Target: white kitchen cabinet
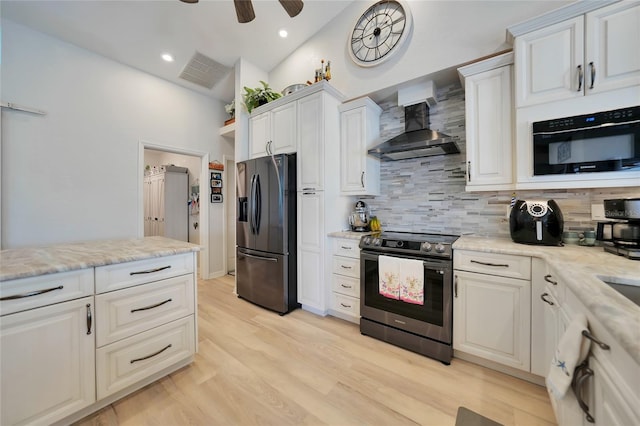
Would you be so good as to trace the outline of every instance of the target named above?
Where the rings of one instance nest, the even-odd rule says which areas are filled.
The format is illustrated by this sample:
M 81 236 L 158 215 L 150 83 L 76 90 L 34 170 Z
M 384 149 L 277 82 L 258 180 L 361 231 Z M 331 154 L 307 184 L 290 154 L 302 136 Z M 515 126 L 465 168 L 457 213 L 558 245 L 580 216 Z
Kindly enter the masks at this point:
M 349 195 L 380 195 L 380 160 L 367 154 L 369 148 L 373 148 L 379 141 L 381 108 L 368 97 L 365 97 L 340 105 L 341 118 L 340 157 L 340 189 L 342 194 Z
M 603 364 L 607 362 L 594 357 L 589 358 L 589 365 L 593 372 L 593 414 L 596 421 L 596 425 L 607 426 L 619 426 L 636 425 L 640 424 L 639 401 L 632 394 L 626 397 L 620 392 L 624 392 L 615 381 L 616 379 L 610 376 Z M 609 368 L 615 370 L 615 366 L 609 364 Z M 638 386 L 638 381 L 634 383 Z M 635 377 L 638 378 L 637 372 Z
M 359 240 L 355 239 L 337 238 L 333 238 L 332 245 L 332 268 L 331 283 L 332 281 L 330 311 L 331 315 L 359 324 L 360 316 L 360 259 Z
M 530 368 L 531 283 L 530 278 L 530 258 L 522 256 L 507 256 L 501 260 L 502 255 L 458 250 L 454 252 L 454 319 L 453 342 L 454 350 L 528 372 Z M 520 258 L 524 261 L 513 264 L 514 258 Z M 468 258 L 469 262 L 461 262 L 461 256 Z M 521 278 L 510 278 L 515 275 Z M 468 270 L 466 265 L 472 265 Z
M 297 264 L 298 302 L 307 310 L 317 313 L 323 313 L 325 304 L 324 265 L 324 248 L 325 238 L 324 215 L 324 193 L 320 191 L 306 191 L 297 193 L 297 206 L 298 214 L 297 221 L 298 255 Z
M 62 419 L 94 403 L 96 399 L 95 380 L 95 346 L 93 321 L 94 315 L 94 297 L 90 296 L 2 316 L 0 329 L 1 367 L 1 425 L 50 424 Z M 57 273 L 49 276 L 51 283 L 55 282 Z
M 513 109 L 512 86 L 513 53 L 509 52 L 483 61 L 462 67 L 458 71 L 464 80 L 467 154 L 467 178 L 466 191 L 499 190 L 512 189 L 514 185 L 513 165 L 514 161 L 512 110 Z
M 639 2 L 623 1 L 516 37 L 514 46 L 516 69 L 516 107 L 521 107 L 558 101 L 623 88 L 640 84 L 640 6 Z
M 296 101 L 292 101 L 251 117 L 249 123 L 249 150 L 251 158 L 255 158 L 283 153 L 289 153 L 296 152 L 297 148 L 297 135 L 296 131 L 297 113 Z
M 185 168 L 182 172 L 165 172 L 144 176 L 144 228 L 145 236 L 162 236 L 183 241 L 188 241 L 188 175 Z
M 324 189 L 324 134 L 325 130 L 324 115 L 324 96 L 323 92 L 318 92 L 298 100 L 298 121 L 297 125 L 298 131 L 297 180 L 297 187 L 299 191 L 306 191 L 311 190 L 320 191 Z

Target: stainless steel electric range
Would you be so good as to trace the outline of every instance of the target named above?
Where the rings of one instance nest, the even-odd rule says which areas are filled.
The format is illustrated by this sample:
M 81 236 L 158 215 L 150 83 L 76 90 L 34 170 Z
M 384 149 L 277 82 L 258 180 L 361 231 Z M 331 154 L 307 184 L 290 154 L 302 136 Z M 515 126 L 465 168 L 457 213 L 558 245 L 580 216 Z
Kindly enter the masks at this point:
M 453 257 L 451 245 L 459 236 L 453 235 L 395 232 L 384 232 L 362 237 L 360 241 L 361 313 L 360 329 L 361 333 L 441 361 L 448 365 L 452 358 L 452 313 Z M 386 291 L 381 291 L 380 268 L 381 255 L 388 258 L 383 260 L 384 265 L 394 264 L 394 259 L 410 259 L 422 263 L 422 282 L 423 295 L 420 301 L 413 300 L 409 302 L 389 295 Z

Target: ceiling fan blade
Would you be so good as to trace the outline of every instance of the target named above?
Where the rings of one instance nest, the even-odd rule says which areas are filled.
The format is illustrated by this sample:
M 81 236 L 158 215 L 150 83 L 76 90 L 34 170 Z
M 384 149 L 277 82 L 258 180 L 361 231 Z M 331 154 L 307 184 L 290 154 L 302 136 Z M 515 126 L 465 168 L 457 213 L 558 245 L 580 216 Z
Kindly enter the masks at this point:
M 252 21 L 255 17 L 255 15 L 251 0 L 234 0 L 234 4 L 237 16 L 238 22 L 241 23 L 247 23 Z
M 303 0 L 279 0 L 280 3 L 289 15 L 292 18 L 298 15 L 302 11 L 303 7 Z

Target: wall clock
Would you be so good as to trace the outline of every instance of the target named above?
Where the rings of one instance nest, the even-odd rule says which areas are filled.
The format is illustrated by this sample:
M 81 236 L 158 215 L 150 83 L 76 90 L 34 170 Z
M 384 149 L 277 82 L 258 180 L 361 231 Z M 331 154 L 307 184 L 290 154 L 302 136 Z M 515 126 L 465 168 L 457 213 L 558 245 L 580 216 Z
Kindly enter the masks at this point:
M 348 50 L 353 61 L 358 65 L 367 67 L 377 65 L 387 60 L 396 52 L 400 50 L 400 46 L 405 42 L 412 28 L 412 18 L 410 10 L 406 2 L 397 0 L 381 0 L 369 7 L 358 19 L 355 24 L 349 40 Z

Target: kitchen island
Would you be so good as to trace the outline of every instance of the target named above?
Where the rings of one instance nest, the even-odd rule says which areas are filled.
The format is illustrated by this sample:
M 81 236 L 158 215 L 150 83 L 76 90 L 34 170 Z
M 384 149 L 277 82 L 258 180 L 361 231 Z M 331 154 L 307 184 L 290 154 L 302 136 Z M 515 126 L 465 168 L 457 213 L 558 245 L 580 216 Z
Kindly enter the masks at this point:
M 2 425 L 30 423 L 68 424 L 192 362 L 197 346 L 196 254 L 200 246 L 161 237 L 72 243 L 40 247 L 5 250 L 0 252 L 0 337 L 2 388 Z

